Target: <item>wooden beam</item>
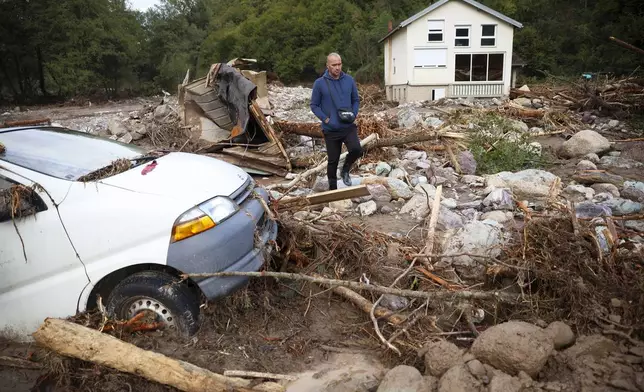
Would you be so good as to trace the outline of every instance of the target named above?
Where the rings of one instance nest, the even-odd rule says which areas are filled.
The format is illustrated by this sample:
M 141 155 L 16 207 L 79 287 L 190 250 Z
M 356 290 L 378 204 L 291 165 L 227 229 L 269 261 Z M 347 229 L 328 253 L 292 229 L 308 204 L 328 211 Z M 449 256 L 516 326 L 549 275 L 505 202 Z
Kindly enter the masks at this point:
M 251 114 L 254 116 L 260 126 L 264 131 L 269 139 L 274 142 L 278 145 L 279 149 L 283 156 L 286 163 L 287 170 L 292 170 L 289 158 L 287 153 L 270 123 L 266 119 L 261 109 L 255 100 L 251 100 L 251 102 L 249 106 Z
M 256 160 L 248 157 L 244 158 L 237 157 L 235 156 L 217 153 L 209 153 L 204 155 L 219 159 L 239 167 L 243 168 L 245 167 L 258 170 L 280 176 L 285 177 L 288 173 L 288 171 L 282 167 L 276 166 L 266 162 Z
M 368 196 L 370 193 L 366 185 L 359 185 L 350 187 L 311 194 L 305 197 L 297 197 L 283 198 L 279 203 L 283 205 L 287 205 L 298 202 L 303 202 L 308 205 L 314 205 L 359 197 Z

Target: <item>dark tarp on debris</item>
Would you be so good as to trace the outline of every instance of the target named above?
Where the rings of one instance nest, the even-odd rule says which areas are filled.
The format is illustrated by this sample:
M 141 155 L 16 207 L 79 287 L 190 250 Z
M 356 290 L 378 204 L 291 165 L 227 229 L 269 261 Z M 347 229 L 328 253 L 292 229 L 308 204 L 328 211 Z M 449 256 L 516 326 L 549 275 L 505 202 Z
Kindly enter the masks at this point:
M 236 123 L 239 127 L 241 133 L 244 133 L 248 124 L 249 118 L 248 101 L 255 99 L 257 87 L 237 70 L 233 67 L 223 63 L 220 63 L 213 76 L 217 84 L 218 98 L 229 107 L 231 119 L 237 119 Z

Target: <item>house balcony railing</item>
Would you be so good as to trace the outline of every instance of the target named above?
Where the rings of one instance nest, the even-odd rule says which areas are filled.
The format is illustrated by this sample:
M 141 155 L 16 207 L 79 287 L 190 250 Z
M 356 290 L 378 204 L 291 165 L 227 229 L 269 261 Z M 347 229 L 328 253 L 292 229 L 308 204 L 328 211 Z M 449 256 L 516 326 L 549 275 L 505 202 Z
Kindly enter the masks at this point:
M 450 84 L 448 94 L 449 98 L 466 97 L 482 98 L 487 97 L 499 97 L 503 95 L 503 90 L 504 84 L 502 83 L 466 83 Z

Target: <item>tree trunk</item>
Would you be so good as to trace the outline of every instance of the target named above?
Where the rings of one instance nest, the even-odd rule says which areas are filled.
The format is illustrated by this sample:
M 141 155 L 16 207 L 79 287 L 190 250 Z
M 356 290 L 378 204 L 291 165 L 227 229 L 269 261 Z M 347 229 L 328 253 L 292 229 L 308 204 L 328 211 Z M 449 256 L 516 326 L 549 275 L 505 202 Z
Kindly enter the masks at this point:
M 45 83 L 44 68 L 43 62 L 42 51 L 40 46 L 39 44 L 36 48 L 37 59 L 38 65 L 39 79 L 40 87 L 41 91 L 44 96 L 48 96 L 49 95 L 46 89 Z
M 0 70 L 3 74 L 5 78 L 7 84 L 10 88 L 13 93 L 15 99 L 16 98 L 17 98 L 19 94 L 12 82 L 9 74 L 6 68 L 5 64 L 3 60 L 4 55 L 0 53 Z
M 207 391 L 217 392 L 267 390 L 250 387 L 250 381 L 238 378 L 233 378 L 214 373 L 186 362 L 170 358 L 161 354 L 141 349 L 129 343 L 124 342 L 110 335 L 64 320 L 51 318 L 46 320 L 33 335 L 36 342 L 40 345 L 62 355 L 76 358 L 112 368 L 121 371 L 141 376 L 149 380 L 174 387 L 182 391 L 196 392 Z M 272 391 L 284 390 L 273 387 Z

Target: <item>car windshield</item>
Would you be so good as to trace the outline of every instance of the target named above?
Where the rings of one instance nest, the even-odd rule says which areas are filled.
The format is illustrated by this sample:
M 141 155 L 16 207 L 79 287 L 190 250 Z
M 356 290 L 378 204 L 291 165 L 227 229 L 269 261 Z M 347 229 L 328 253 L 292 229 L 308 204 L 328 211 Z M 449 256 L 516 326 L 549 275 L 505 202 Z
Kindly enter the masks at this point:
M 66 180 L 74 180 L 109 165 L 117 159 L 131 159 L 142 156 L 147 151 L 138 147 L 77 131 L 61 128 L 33 128 L 0 132 L 0 143 L 5 146 L 5 151 L 0 154 L 0 159 L 47 175 Z

